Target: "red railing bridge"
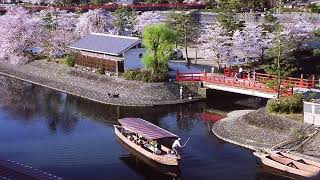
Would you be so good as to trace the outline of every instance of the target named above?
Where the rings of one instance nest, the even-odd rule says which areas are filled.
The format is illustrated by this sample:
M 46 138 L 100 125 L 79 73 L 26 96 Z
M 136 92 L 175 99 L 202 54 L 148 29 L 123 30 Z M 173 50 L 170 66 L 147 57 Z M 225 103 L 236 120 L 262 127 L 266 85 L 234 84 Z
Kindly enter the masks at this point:
M 204 87 L 232 92 L 257 96 L 269 98 L 275 98 L 278 91 L 277 88 L 268 87 L 267 83 L 272 81 L 277 82 L 277 77 L 271 75 L 259 73 L 250 74 L 245 72 L 242 73 L 242 77 L 239 78 L 235 77 L 236 71 L 231 69 L 225 69 L 223 75 L 219 75 L 210 73 L 202 72 L 197 72 L 185 73 L 177 71 L 176 76 L 176 81 L 198 81 L 203 83 Z M 316 87 L 316 81 L 314 77 L 307 79 L 303 79 L 303 75 L 301 78 L 296 78 L 288 77 L 281 79 L 281 92 L 282 96 L 288 96 L 293 94 L 293 88 L 304 88 L 308 89 Z
M 179 8 L 190 9 L 205 9 L 206 5 L 207 4 L 197 3 L 153 3 L 135 4 L 131 4 L 125 5 L 117 4 L 113 3 L 115 4 L 95 5 L 74 5 L 58 6 L 59 5 L 52 6 L 40 6 L 36 5 L 24 6 L 27 8 L 33 11 L 40 11 L 42 10 L 53 9 L 71 11 L 86 11 L 96 9 L 102 9 L 110 11 L 114 11 L 119 8 L 125 7 L 131 9 L 139 11 L 145 11 L 162 10 L 175 9 Z M 6 12 L 6 8 L 2 7 L 0 7 L 0 12 L 2 13 Z

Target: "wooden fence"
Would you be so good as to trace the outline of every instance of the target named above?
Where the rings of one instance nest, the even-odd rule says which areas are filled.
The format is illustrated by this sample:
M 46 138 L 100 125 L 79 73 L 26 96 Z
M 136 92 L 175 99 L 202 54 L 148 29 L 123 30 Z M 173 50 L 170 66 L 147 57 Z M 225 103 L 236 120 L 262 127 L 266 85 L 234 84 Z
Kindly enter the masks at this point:
M 87 67 L 96 68 L 96 69 L 101 68 L 105 69 L 106 71 L 113 72 L 123 72 L 124 70 L 124 66 L 123 61 L 110 60 L 101 58 L 93 57 L 80 54 L 77 54 L 76 59 L 76 64 L 79 65 Z

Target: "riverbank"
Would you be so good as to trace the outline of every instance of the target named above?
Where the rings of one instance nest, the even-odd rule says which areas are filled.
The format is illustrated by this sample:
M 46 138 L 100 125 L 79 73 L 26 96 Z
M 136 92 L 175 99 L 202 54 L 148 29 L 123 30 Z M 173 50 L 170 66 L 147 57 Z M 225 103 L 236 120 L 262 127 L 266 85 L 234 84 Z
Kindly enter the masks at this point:
M 44 60 L 39 60 L 23 65 L 9 66 L 11 65 L 0 64 L 0 74 L 56 90 L 62 92 L 70 94 L 105 104 L 127 106 L 149 106 L 173 104 L 185 103 L 199 100 L 201 97 L 185 89 L 184 93 L 186 98 L 190 93 L 195 97 L 192 99 L 180 99 L 180 85 L 173 82 L 155 83 L 147 83 L 134 81 L 130 81 L 114 76 L 101 75 L 91 72 L 81 70 L 81 68 L 71 68 L 64 65 L 48 62 Z
M 255 111 L 249 110 L 234 111 L 228 114 L 228 117 L 221 120 L 214 124 L 212 128 L 213 133 L 218 137 L 223 140 L 252 150 L 269 150 L 276 145 L 289 139 L 292 139 L 296 131 L 303 130 L 304 135 L 308 135 L 312 133 L 316 130 L 316 127 L 309 124 L 290 119 L 285 116 L 281 116 L 271 115 L 266 112 L 264 108 Z M 296 150 L 289 146 L 283 148 L 287 150 L 290 149 L 292 153 L 300 155 L 315 157 L 317 161 L 320 161 L 320 141 L 320 137 L 319 133 L 309 141 L 300 148 Z

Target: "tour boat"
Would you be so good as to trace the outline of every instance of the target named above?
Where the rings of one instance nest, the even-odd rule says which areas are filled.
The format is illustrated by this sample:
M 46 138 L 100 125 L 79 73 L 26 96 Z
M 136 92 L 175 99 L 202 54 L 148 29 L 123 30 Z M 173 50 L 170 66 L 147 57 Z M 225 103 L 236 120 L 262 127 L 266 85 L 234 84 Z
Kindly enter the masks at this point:
M 275 151 L 273 152 L 267 153 L 257 152 L 253 152 L 253 153 L 256 157 L 260 158 L 262 163 L 267 166 L 283 171 L 289 173 L 302 177 L 313 177 L 319 174 L 320 172 L 320 163 L 315 162 L 307 159 L 295 156 L 291 154 Z
M 174 153 L 171 149 L 165 146 L 164 140 L 172 141 L 178 138 L 178 136 L 159 127 L 145 120 L 138 118 L 124 118 L 117 121 L 121 124 L 119 125 L 114 125 L 115 131 L 116 136 L 123 142 L 141 154 L 150 159 L 164 165 L 175 166 L 179 165 L 179 160 L 181 159 L 179 155 Z M 157 142 L 157 145 L 151 145 L 151 142 Z

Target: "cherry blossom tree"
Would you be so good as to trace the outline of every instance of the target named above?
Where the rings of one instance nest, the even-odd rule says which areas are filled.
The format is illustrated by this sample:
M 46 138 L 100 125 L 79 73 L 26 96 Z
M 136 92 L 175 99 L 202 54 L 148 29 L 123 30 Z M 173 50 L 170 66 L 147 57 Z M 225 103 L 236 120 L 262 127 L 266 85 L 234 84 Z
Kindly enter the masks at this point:
M 87 12 L 80 15 L 78 22 L 77 21 L 75 32 L 78 37 L 82 37 L 92 32 L 102 33 L 106 33 L 115 34 L 115 29 L 112 22 L 113 19 L 111 13 L 100 9 L 95 9 L 97 10 L 90 10 Z
M 13 64 L 24 63 L 28 60 L 25 51 L 29 48 L 37 47 L 40 41 L 41 37 L 41 28 L 42 20 L 39 18 L 31 15 L 29 11 L 21 7 L 15 7 L 8 9 L 6 14 L 0 17 L 0 22 L 1 26 L 0 31 L 1 36 L 0 37 L 0 60 L 6 60 Z
M 266 49 L 267 49 L 270 43 L 270 39 L 268 38 L 268 34 L 263 35 L 263 32 L 261 27 L 255 23 L 248 23 L 243 29 L 242 31 L 238 30 L 234 32 L 232 39 L 233 49 L 233 55 L 242 58 L 254 57 L 258 57 L 263 58 L 265 48 Z
M 41 46 L 46 54 L 50 56 L 50 57 L 54 57 L 55 54 L 60 53 L 64 53 L 68 51 L 69 50 L 68 46 L 76 40 L 75 30 L 76 26 L 75 25 L 77 21 L 77 17 L 78 16 L 73 13 L 68 13 L 61 11 L 50 10 L 40 11 L 40 16 L 43 20 L 43 37 Z
M 144 12 L 140 15 L 138 15 L 136 24 L 134 25 L 133 30 L 136 34 L 140 34 L 142 33 L 145 26 L 150 25 L 157 24 L 163 21 L 163 19 L 164 19 L 159 11 L 146 11 L 148 12 Z
M 296 14 L 294 15 L 293 16 L 293 21 L 289 23 L 283 23 L 283 32 L 287 34 L 287 38 L 297 46 L 297 48 L 301 48 L 305 41 L 306 40 L 312 37 L 313 33 L 316 29 L 320 27 L 320 21 L 314 20 L 307 15 L 303 14 Z
M 202 30 L 199 37 L 197 41 L 198 42 L 200 47 L 199 48 L 203 53 L 206 59 L 211 60 L 213 60 L 217 65 L 219 69 L 223 63 L 228 63 L 228 60 L 230 60 L 230 52 L 231 48 L 230 41 L 230 37 L 225 35 L 224 30 L 219 24 L 215 24 L 211 25 L 206 25 L 200 29 L 202 29 Z

